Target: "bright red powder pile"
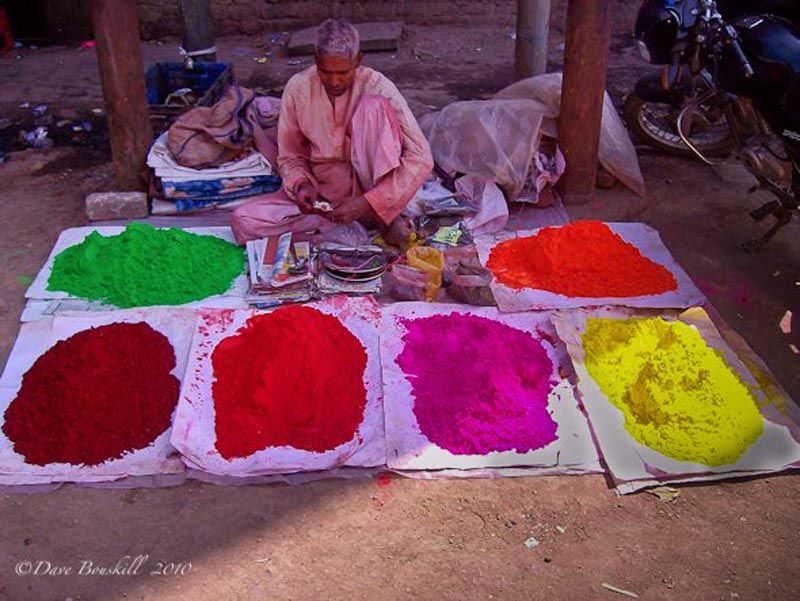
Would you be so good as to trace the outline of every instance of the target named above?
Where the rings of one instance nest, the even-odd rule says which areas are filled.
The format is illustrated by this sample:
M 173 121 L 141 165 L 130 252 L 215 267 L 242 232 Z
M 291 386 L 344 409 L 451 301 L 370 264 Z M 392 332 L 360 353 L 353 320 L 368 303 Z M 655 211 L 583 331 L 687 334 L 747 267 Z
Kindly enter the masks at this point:
M 411 384 L 415 398 L 413 410 L 421 431 L 430 441 L 454 454 L 486 454 L 490 452 L 515 450 L 522 453 L 541 448 L 556 440 L 557 426 L 547 411 L 548 395 L 551 389 L 550 379 L 553 366 L 540 342 L 528 333 L 489 319 L 468 315 L 451 314 L 402 321 L 408 332 L 404 337 L 405 348 L 396 360 Z
M 226 459 L 248 456 L 265 448 L 286 446 L 316 452 L 325 452 L 352 440 L 363 418 L 366 401 L 366 392 L 363 377 L 367 362 L 366 352 L 360 341 L 335 318 L 308 307 L 289 307 L 251 318 L 243 328 L 217 345 L 212 355 L 214 379 L 212 387 L 216 417 L 215 424 L 218 451 Z
M 28 463 L 38 465 L 57 463 L 96 465 L 149 445 L 169 427 L 179 393 L 179 380 L 170 373 L 176 364 L 174 350 L 167 338 L 144 323 L 115 323 L 77 333 L 68 339 L 57 343 L 39 358 L 23 377 L 21 389 L 6 411 L 3 432 L 12 441 L 15 451 L 24 456 Z
M 664 267 L 641 255 L 639 250 L 616 234 L 602 221 L 582 221 L 563 226 L 544 228 L 534 236 L 514 239 L 498 244 L 491 252 L 487 265 L 499 282 L 515 289 L 529 288 L 549 291 L 569 297 L 632 297 L 659 294 L 677 289 L 677 283 L 672 273 Z

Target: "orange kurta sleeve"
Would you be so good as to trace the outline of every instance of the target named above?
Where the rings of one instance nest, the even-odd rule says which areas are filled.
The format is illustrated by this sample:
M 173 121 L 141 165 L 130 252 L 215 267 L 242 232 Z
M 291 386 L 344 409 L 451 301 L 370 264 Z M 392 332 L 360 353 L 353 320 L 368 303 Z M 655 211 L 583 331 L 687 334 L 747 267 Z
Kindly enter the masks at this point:
M 289 80 L 284 90 L 278 124 L 278 152 L 277 163 L 278 171 L 283 180 L 283 187 L 290 198 L 294 199 L 298 188 L 304 181 L 309 182 L 318 190 L 318 184 L 311 171 L 310 158 L 310 144 L 301 129 L 298 117 L 298 111 L 304 105 L 299 79 L 295 77 Z
M 387 98 L 397 114 L 402 136 L 402 150 L 399 166 L 384 176 L 372 189 L 365 191 L 364 196 L 380 219 L 387 225 L 401 213 L 415 193 L 428 177 L 433 167 L 433 160 L 429 145 L 407 103 L 393 83 L 385 77 L 381 77 L 380 83 L 374 91 Z

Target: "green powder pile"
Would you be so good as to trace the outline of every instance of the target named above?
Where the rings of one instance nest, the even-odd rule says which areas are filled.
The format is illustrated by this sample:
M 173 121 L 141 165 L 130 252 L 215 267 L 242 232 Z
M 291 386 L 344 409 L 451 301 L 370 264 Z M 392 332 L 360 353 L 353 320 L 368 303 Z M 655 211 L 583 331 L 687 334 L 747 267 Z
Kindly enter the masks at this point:
M 681 322 L 669 322 L 660 318 L 619 320 L 611 319 L 588 319 L 583 339 L 587 369 L 611 402 L 624 413 L 626 430 L 639 442 L 663 454 L 678 460 L 714 466 L 736 463 L 763 432 L 763 420 L 754 397 L 731 368 L 725 362 L 721 352 L 710 348 L 697 330 Z
M 123 308 L 157 305 L 177 305 L 202 299 L 226 292 L 235 278 L 244 271 L 244 253 L 242 249 L 215 236 L 194 234 L 178 229 L 156 229 L 143 223 L 131 223 L 120 235 L 106 237 L 93 232 L 80 244 L 67 248 L 56 256 L 48 284 L 48 290 L 61 291 L 90 300 L 98 300 Z

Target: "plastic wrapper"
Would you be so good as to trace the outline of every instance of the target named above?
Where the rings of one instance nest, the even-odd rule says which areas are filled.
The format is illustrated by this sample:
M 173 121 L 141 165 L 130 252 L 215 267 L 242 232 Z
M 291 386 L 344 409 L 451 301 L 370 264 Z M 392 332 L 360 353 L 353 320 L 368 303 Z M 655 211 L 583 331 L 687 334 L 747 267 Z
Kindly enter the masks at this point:
M 426 272 L 416 268 L 401 264 L 395 264 L 385 273 L 383 285 L 385 291 L 393 300 L 406 301 L 421 301 L 425 299 L 425 293 L 428 287 L 428 275 Z
M 565 171 L 566 163 L 564 156 L 558 146 L 552 138 L 543 138 L 540 149 L 535 155 L 528 176 L 528 181 L 516 201 L 528 203 L 541 207 L 551 206 L 554 200 L 555 186 Z
M 473 244 L 474 240 L 464 222 L 457 217 L 437 217 L 424 216 L 415 218 L 414 227 L 418 237 L 424 239 L 426 245 L 440 250 L 444 250 L 452 247 L 463 246 Z
M 469 245 L 471 246 L 457 247 L 449 249 L 444 251 L 445 263 L 446 270 L 452 270 L 456 267 L 458 263 L 463 261 L 472 262 L 476 264 L 480 264 L 479 256 L 475 245 Z
M 372 237 L 365 227 L 359 221 L 354 221 L 350 223 L 342 225 L 326 230 L 319 235 L 319 242 L 330 242 L 348 246 L 357 246 L 368 245 L 372 242 Z
M 439 289 L 442 285 L 442 274 L 444 266 L 444 256 L 442 252 L 434 248 L 422 246 L 418 246 L 408 250 L 407 255 L 408 265 L 421 270 L 426 273 L 428 280 L 427 286 L 425 292 L 425 300 L 429 302 L 433 301 Z
M 482 176 L 474 175 L 466 175 L 457 179 L 454 184 L 457 190 L 472 199 L 473 203 L 479 205 L 478 214 L 464 217 L 465 224 L 474 236 L 494 233 L 501 230 L 506 226 L 509 216 L 509 210 L 504 194 L 494 182 Z
M 478 212 L 480 199 L 474 199 L 458 191 L 454 192 L 446 188 L 437 180 L 427 180 L 408 204 L 403 213 L 412 217 L 417 217 L 425 215 L 432 216 L 455 216 L 474 215 Z
M 516 198 L 526 182 L 529 166 L 539 143 L 539 131 L 543 116 L 539 103 L 526 99 L 499 99 L 495 100 L 457 102 L 447 106 L 441 111 L 424 115 L 420 120 L 420 127 L 428 140 L 436 163 L 447 172 L 477 175 L 497 183 L 510 199 Z
M 609 95 L 605 92 L 598 155 L 599 163 L 630 189 L 639 195 L 643 195 L 645 190 L 644 183 L 635 149 L 627 131 L 614 106 Z M 503 89 L 494 96 L 496 100 L 524 99 L 534 103 L 530 110 L 537 111 L 545 117 L 541 124 L 541 133 L 557 139 L 557 120 L 560 110 L 562 79 L 562 73 L 551 73 L 521 80 Z
M 491 272 L 479 264 L 473 264 L 466 262 L 459 262 L 450 276 L 450 284 L 447 290 L 450 296 L 457 301 L 471 305 L 486 306 L 497 306 L 489 284 L 493 278 Z

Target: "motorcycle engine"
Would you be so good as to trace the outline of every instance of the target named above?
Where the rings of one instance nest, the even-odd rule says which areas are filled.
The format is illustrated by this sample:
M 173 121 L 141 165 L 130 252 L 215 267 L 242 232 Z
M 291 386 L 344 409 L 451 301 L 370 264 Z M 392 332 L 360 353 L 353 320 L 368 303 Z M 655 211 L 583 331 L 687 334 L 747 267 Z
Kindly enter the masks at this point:
M 780 188 L 787 190 L 791 189 L 792 181 L 792 166 L 788 159 L 777 155 L 769 146 L 769 142 L 763 143 L 759 140 L 746 143 L 740 150 L 741 159 L 749 171 L 756 176 L 764 178 Z

